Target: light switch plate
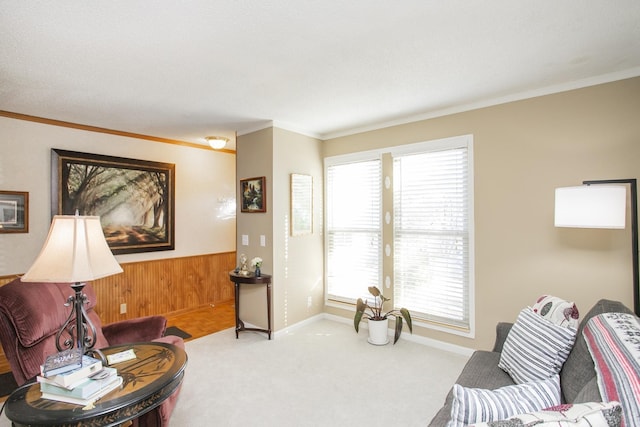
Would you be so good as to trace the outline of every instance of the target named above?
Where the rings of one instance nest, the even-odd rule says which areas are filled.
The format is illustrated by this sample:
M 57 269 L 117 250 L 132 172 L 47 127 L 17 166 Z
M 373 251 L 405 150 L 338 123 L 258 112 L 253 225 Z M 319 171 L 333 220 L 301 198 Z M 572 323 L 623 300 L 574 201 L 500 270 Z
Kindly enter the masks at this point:
M 265 247 L 266 245 L 266 239 L 265 235 L 260 235 L 260 246 Z
M 249 236 L 247 235 L 242 235 L 242 245 L 247 246 L 249 245 Z

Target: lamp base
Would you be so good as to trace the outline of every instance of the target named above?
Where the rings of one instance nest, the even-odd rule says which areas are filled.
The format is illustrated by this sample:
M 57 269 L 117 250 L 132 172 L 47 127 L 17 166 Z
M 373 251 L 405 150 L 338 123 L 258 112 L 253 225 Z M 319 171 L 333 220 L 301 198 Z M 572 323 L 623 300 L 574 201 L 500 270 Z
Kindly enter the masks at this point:
M 82 292 L 86 283 L 77 282 L 70 286 L 75 291 L 74 295 L 69 296 L 65 305 L 73 307 L 67 319 L 58 332 L 56 336 L 56 346 L 59 351 L 70 349 L 74 347 L 80 349 L 83 354 L 90 352 L 95 344 L 97 333 L 94 325 L 92 324 L 84 307 L 87 301 L 87 296 Z

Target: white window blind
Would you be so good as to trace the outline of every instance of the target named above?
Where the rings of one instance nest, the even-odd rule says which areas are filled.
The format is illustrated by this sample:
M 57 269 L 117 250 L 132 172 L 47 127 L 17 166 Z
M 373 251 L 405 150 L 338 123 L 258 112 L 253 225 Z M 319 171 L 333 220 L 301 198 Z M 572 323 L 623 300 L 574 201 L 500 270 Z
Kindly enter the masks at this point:
M 469 182 L 468 149 L 464 147 L 416 154 L 401 155 L 394 158 L 394 306 L 408 308 L 415 316 L 463 329 L 470 329 L 469 248 Z
M 380 284 L 381 228 L 381 168 L 380 159 L 342 164 L 330 165 L 326 167 L 326 250 L 327 294 L 329 299 L 341 301 L 354 301 L 358 298 L 367 294 L 367 287 Z

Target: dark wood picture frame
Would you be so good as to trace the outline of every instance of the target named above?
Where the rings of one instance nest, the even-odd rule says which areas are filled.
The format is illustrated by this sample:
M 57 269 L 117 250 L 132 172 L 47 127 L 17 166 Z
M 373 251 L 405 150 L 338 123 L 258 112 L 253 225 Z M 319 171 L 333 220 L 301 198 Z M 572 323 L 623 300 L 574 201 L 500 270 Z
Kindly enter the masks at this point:
M 266 177 L 253 177 L 255 178 L 240 179 L 240 198 L 241 212 L 250 213 L 255 213 L 266 212 L 267 208 L 266 189 Z
M 28 233 L 29 229 L 29 193 L 16 191 L 0 191 L 0 233 Z
M 77 210 L 80 215 L 100 216 L 105 236 L 110 248 L 114 254 L 134 253 L 175 249 L 175 164 L 76 152 L 57 149 L 52 149 L 52 215 L 73 215 Z

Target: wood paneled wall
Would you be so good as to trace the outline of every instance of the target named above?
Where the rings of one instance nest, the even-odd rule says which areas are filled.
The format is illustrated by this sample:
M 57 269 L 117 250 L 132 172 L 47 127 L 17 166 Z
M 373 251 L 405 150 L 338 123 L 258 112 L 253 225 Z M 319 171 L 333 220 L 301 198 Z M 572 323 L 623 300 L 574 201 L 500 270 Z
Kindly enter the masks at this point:
M 96 311 L 104 324 L 149 315 L 175 313 L 234 299 L 234 286 L 227 273 L 235 268 L 236 258 L 235 252 L 185 257 L 120 264 L 125 272 L 92 282 L 97 295 Z M 0 285 L 10 282 L 15 277 L 1 277 Z M 127 312 L 120 315 L 120 306 L 123 302 L 127 304 Z

